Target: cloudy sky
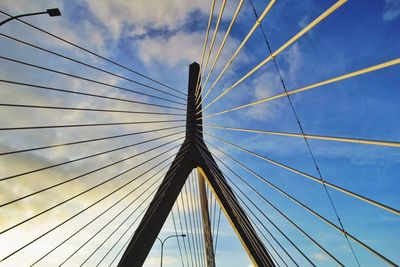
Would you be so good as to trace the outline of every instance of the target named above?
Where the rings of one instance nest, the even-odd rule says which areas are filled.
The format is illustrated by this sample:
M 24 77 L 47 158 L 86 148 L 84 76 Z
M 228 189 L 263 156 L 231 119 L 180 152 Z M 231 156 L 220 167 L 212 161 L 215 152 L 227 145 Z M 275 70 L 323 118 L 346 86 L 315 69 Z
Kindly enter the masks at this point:
M 38 261 L 36 266 L 79 266 L 85 261 L 85 266 L 107 266 L 118 261 L 118 254 L 134 230 L 184 137 L 185 97 L 189 63 L 201 61 L 211 2 L 202 0 L 129 1 L 125 0 L 36 0 L 1 0 L 0 10 L 12 15 L 39 11 L 54 7 L 60 8 L 62 17 L 35 16 L 24 20 L 53 34 L 172 87 L 175 91 L 68 44 L 17 21 L 10 22 L 0 27 L 0 178 L 0 258 L 13 255 L 0 262 L 0 266 L 28 266 Z M 396 0 L 349 0 L 274 58 L 288 91 L 400 58 L 400 3 Z M 305 133 L 400 142 L 400 75 L 398 61 L 396 65 L 293 95 L 291 99 Z M 205 136 L 211 151 L 303 229 L 347 266 L 358 266 L 349 245 L 341 234 L 255 177 L 214 147 L 222 150 L 334 223 L 338 221 L 322 185 L 232 147 L 210 136 Z M 325 180 L 396 209 L 400 208 L 400 148 L 317 140 L 308 140 L 322 175 Z M 400 263 L 400 221 L 398 216 L 332 189 L 328 190 L 346 231 L 394 262 Z M 270 55 L 261 29 L 257 28 L 219 80 L 219 75 L 256 21 L 251 1 L 245 0 L 203 93 L 218 79 L 204 102 L 203 108 Z M 270 231 L 301 267 L 311 265 L 260 212 L 264 212 L 307 256 L 316 266 L 335 266 L 335 262 L 295 228 L 217 160 L 220 167 L 229 179 L 254 201 L 259 210 L 246 200 L 243 206 L 250 217 L 289 266 L 295 265 L 263 228 Z M 279 0 L 272 4 L 265 0 L 252 0 L 258 16 L 271 7 L 261 23 L 272 51 L 276 51 L 300 31 L 335 4 L 334 0 L 325 1 L 309 0 L 301 1 Z M 254 152 L 316 177 L 318 173 L 303 138 L 239 132 L 206 127 L 204 131 Z M 287 98 L 282 98 L 205 119 L 204 124 L 253 129 L 299 133 L 300 129 Z M 203 111 L 205 117 L 232 108 L 283 93 L 283 88 L 274 64 L 271 60 Z M 220 223 L 216 260 L 218 266 L 251 266 L 251 262 L 222 213 Z M 199 215 L 194 172 L 159 235 L 163 238 L 175 233 L 174 221 L 180 233 L 184 218 L 179 219 L 178 211 L 183 212 L 182 199 L 193 199 L 194 203 L 187 205 L 188 219 Z M 193 241 L 198 241 L 195 226 L 193 231 L 183 228 L 188 237 L 178 243 L 172 238 L 165 245 L 165 266 L 191 266 L 196 257 L 183 249 Z M 234 0 L 226 3 L 205 74 L 209 72 L 211 66 L 240 1 Z M 137 121 L 164 121 L 150 124 L 127 124 L 107 126 L 20 130 L 4 130 L 13 127 L 132 122 Z M 351 245 L 361 266 L 386 266 L 385 262 L 351 240 Z M 38 105 L 160 113 L 164 114 L 146 114 L 12 107 L 3 104 Z M 128 136 L 79 144 L 12 154 L 7 152 L 124 134 Z M 221 8 L 226 1 L 216 0 L 207 48 L 209 48 Z M 155 243 L 144 266 L 159 266 L 160 245 Z M 109 99 L 14 84 L 11 81 L 103 96 Z M 80 64 L 22 43 L 20 41 L 50 50 L 84 63 Z M 33 67 L 40 66 L 103 83 L 97 83 Z M 10 202 L 53 185 L 51 189 L 16 202 Z M 278 256 L 262 237 L 278 264 L 283 265 Z M 40 169 L 67 161 L 75 161 L 54 168 Z M 111 75 L 84 65 L 91 65 L 118 75 Z M 213 213 L 212 221 L 217 222 L 219 207 Z M 76 160 L 96 153 L 101 154 L 91 158 Z M 103 182 L 105 183 L 83 194 L 79 194 Z M 115 162 L 116 164 L 97 171 L 92 171 Z M 90 209 L 74 217 L 74 215 L 92 205 Z M 128 79 L 152 86 L 144 87 Z M 51 211 L 31 219 L 47 209 Z M 156 107 L 136 102 L 152 103 Z M 115 194 L 106 196 L 121 186 Z M 11 254 L 31 242 L 17 253 Z

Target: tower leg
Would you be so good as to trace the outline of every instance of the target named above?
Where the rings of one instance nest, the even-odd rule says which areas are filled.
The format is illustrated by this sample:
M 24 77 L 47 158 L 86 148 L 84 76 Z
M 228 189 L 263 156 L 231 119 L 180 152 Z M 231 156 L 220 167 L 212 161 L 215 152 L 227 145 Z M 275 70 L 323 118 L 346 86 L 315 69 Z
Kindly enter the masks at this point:
M 252 261 L 255 266 L 275 266 L 271 258 L 248 218 L 223 175 L 219 169 L 211 154 L 204 143 L 198 147 L 202 151 L 203 159 L 199 161 L 199 165 L 198 169 L 200 172 L 206 179 L 213 191 L 214 195 L 219 202 L 226 216 Z
M 184 144 L 178 153 L 155 195 L 139 225 L 133 237 L 123 255 L 118 265 L 119 266 L 128 267 L 138 267 L 142 266 L 172 208 L 186 180 L 194 166 L 187 160 L 187 157 Z
M 203 231 L 205 243 L 206 256 L 207 260 L 207 267 L 215 267 L 215 256 L 213 246 L 213 241 L 209 214 L 207 197 L 205 184 L 205 180 L 201 173 L 199 171 L 198 173 L 198 181 L 200 197 L 201 208 L 203 225 Z

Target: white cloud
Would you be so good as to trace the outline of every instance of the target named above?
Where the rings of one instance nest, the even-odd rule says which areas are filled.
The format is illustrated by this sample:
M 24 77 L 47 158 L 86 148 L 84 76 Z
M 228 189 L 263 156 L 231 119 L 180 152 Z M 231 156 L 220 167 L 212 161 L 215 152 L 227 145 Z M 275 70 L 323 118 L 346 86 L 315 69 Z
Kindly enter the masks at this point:
M 284 55 L 285 61 L 287 62 L 288 66 L 288 67 L 287 71 L 283 73 L 285 77 L 285 78 L 290 79 L 291 82 L 295 84 L 296 83 L 296 79 L 302 65 L 303 59 L 303 57 L 301 53 L 299 44 L 297 43 L 296 43 L 289 48 Z
M 396 0 L 385 0 L 384 12 L 382 17 L 384 21 L 390 21 L 395 19 L 399 17 L 400 15 L 400 1 Z
M 253 91 L 255 100 L 266 98 L 275 94 L 282 88 L 278 76 L 271 72 L 267 72 L 261 75 L 254 79 L 251 86 L 251 90 Z M 275 101 L 267 103 L 253 106 L 246 110 L 246 115 L 255 120 L 265 121 L 271 119 L 276 118 L 284 107 L 280 101 Z
M 308 24 L 310 20 L 309 16 L 307 15 L 303 16 L 299 21 L 298 24 L 301 29 L 305 28 Z
M 163 36 L 148 36 L 135 42 L 135 47 L 138 51 L 139 59 L 152 69 L 160 68 L 160 65 L 166 67 L 169 71 L 172 67 L 176 73 L 184 73 L 188 65 L 195 61 L 200 63 L 202 52 L 205 32 L 201 31 L 188 33 L 190 32 L 180 31 L 169 37 Z M 207 84 L 209 87 L 220 71 L 223 68 L 239 45 L 240 41 L 233 37 L 229 37 L 224 47 L 216 64 L 210 79 Z M 231 82 L 231 77 L 236 77 L 236 72 L 235 67 L 249 61 L 249 55 L 243 50 L 227 70 L 223 77 Z M 210 69 L 223 37 L 226 33 L 222 30 L 219 30 L 216 39 L 215 44 L 210 56 L 206 71 L 203 73 L 208 73 Z M 209 47 L 207 47 L 204 59 L 206 61 Z M 210 39 L 214 31 L 210 31 Z
M 146 259 L 145 266 L 148 267 L 154 266 L 156 267 L 160 266 L 160 256 L 158 257 L 149 257 Z M 177 266 L 180 262 L 176 259 L 172 257 L 168 256 L 164 256 L 163 259 L 163 265 Z
M 400 218 L 396 217 L 382 216 L 381 219 L 386 222 L 400 222 Z
M 148 29 L 165 29 L 172 30 L 182 25 L 185 21 L 190 19 L 191 14 L 196 11 L 207 14 L 209 10 L 209 2 L 200 0 L 191 1 L 190 4 L 177 0 L 172 1 L 142 0 L 133 2 L 128 0 L 116 0 L 112 1 L 102 0 L 82 0 L 93 14 L 110 32 L 114 38 L 120 37 L 124 26 L 133 28 L 130 33 L 134 35 L 139 34 L 143 34 Z
M 312 254 L 312 257 L 316 259 L 316 260 L 320 262 L 324 262 L 328 260 L 328 257 L 324 254 L 317 252 L 316 252 Z
M 202 33 L 198 32 L 196 33 L 178 33 L 168 38 L 160 37 L 150 38 L 152 37 L 147 37 L 138 42 L 139 56 L 145 64 L 162 64 L 174 67 L 182 63 L 187 65 L 198 59 L 201 55 L 203 39 L 204 37 Z

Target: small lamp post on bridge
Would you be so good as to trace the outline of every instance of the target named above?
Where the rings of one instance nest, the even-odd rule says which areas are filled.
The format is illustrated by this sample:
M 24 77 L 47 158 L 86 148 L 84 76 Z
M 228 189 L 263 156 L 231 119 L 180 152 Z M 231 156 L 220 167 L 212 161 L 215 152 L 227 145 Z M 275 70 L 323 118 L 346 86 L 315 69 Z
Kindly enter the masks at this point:
M 163 265 L 163 251 L 164 243 L 170 238 L 175 237 L 179 238 L 177 237 L 183 237 L 183 238 L 187 236 L 184 234 L 180 234 L 182 235 L 172 235 L 167 237 L 163 240 L 158 237 L 156 238 L 160 241 L 161 245 L 161 264 L 160 266 L 162 267 Z

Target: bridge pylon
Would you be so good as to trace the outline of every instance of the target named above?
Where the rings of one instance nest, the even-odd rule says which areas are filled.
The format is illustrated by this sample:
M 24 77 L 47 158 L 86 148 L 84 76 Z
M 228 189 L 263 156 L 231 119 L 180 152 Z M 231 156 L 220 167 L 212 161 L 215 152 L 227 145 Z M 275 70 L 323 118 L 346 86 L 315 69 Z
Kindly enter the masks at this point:
M 197 89 L 198 96 L 196 97 L 196 88 L 199 82 L 200 68 L 199 64 L 193 62 L 189 67 L 189 75 L 187 105 L 186 134 L 185 140 L 175 158 L 134 234 L 121 259 L 118 266 L 127 267 L 138 267 L 143 265 L 177 198 L 190 173 L 196 168 L 200 175 L 208 184 L 230 223 L 255 266 L 275 266 L 263 243 L 258 236 L 247 216 L 208 149 L 203 139 L 201 106 L 199 102 L 201 98 L 201 87 Z M 214 253 L 212 247 L 212 238 L 209 226 L 208 210 L 202 212 L 205 240 L 205 248 L 208 267 L 215 267 Z M 201 205 L 201 209 L 209 209 L 203 200 Z

